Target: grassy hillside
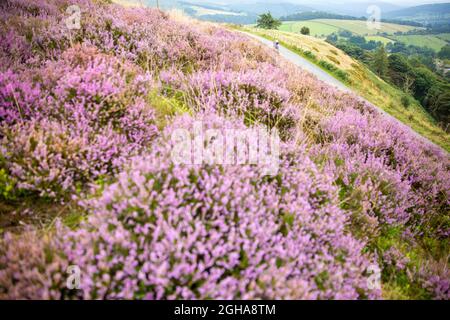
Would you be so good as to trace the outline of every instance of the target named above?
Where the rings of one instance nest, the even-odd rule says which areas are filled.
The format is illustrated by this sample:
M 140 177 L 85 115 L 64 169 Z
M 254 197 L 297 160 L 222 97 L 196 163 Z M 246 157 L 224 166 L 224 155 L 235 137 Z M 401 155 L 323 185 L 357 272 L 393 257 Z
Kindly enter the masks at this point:
M 311 36 L 305 36 L 288 32 L 250 28 L 244 30 L 266 37 L 272 40 L 277 39 L 284 45 L 320 66 L 320 61 L 324 61 L 333 65 L 336 69 L 344 71 L 348 76 L 348 80 L 346 84 L 365 98 L 409 126 L 414 130 L 445 149 L 450 151 L 450 135 L 444 132 L 435 122 L 413 97 L 408 97 L 413 104 L 407 109 L 402 106 L 401 99 L 405 94 L 400 90 L 393 87 L 378 77 L 363 65 L 350 57 L 340 50 L 334 47 L 323 40 L 315 38 Z M 329 73 L 339 79 L 339 77 L 334 71 Z
M 396 32 L 405 32 L 416 29 L 422 29 L 416 27 L 387 23 L 381 23 L 381 29 L 377 30 L 368 28 L 366 21 L 352 20 L 322 19 L 317 19 L 315 20 L 292 22 L 284 22 L 280 28 L 281 31 L 299 32 L 302 26 L 306 26 L 310 28 L 312 35 L 319 36 L 325 36 L 342 30 L 346 30 L 358 35 L 374 35 L 381 33 L 393 34 Z
M 393 35 L 395 36 L 390 36 L 391 39 L 404 43 L 407 45 L 412 45 L 420 47 L 427 47 L 437 52 L 441 50 L 448 42 L 442 39 L 438 36 L 430 35 L 405 35 L 397 36 Z
M 381 33 L 393 34 L 396 32 L 405 32 L 416 29 L 422 29 L 415 27 L 411 26 L 401 25 L 390 23 L 381 23 L 381 29 L 372 29 L 368 28 L 366 21 L 350 20 L 336 20 L 320 19 L 316 21 L 327 25 L 334 26 L 340 29 L 349 31 L 356 34 L 361 35 L 375 35 Z
M 450 3 L 438 3 L 434 4 L 429 4 L 411 7 L 393 11 L 386 13 L 386 17 L 396 19 L 400 19 L 410 21 L 415 21 L 427 24 L 428 23 L 448 23 L 448 19 L 450 18 Z
M 443 34 L 438 34 L 437 37 L 445 41 L 450 42 L 450 33 L 441 33 Z
M 365 37 L 366 41 L 374 41 L 384 43 L 382 44 L 387 45 L 388 43 L 392 43 L 395 42 L 395 41 L 385 37 L 381 36 L 367 36 Z
M 325 24 L 318 21 L 314 21 L 310 20 L 311 21 L 302 21 L 294 22 L 296 21 L 283 22 L 278 30 L 291 32 L 296 33 L 300 33 L 301 28 L 305 26 L 309 28 L 312 35 L 318 37 L 325 37 L 330 34 L 338 32 L 340 29 L 335 26 Z
M 381 42 L 385 44 L 397 41 L 410 45 L 425 47 L 438 51 L 448 43 L 448 34 L 434 35 L 395 35 L 396 32 L 407 32 L 413 30 L 420 30 L 424 28 L 401 25 L 390 23 L 382 23 L 381 29 L 377 30 L 372 30 L 367 27 L 366 21 L 352 20 L 324 19 L 314 19 L 316 20 L 298 21 L 289 21 L 283 22 L 279 29 L 280 31 L 284 31 L 296 33 L 300 33 L 301 28 L 305 26 L 309 28 L 312 36 L 320 38 L 324 38 L 329 35 L 341 31 L 348 31 L 361 36 L 365 36 L 367 41 L 373 40 Z M 389 36 L 382 36 L 381 33 L 385 33 Z
M 126 8 L 101 0 L 7 0 L 0 3 L 0 299 L 127 299 L 193 300 L 376 299 L 449 299 L 450 163 L 449 154 L 423 140 L 357 97 L 337 91 L 281 58 L 276 52 L 237 32 L 172 13 L 142 8 Z M 83 16 L 82 28 L 69 28 L 61 22 L 69 5 L 79 5 Z M 353 65 L 341 52 L 329 50 L 348 72 Z

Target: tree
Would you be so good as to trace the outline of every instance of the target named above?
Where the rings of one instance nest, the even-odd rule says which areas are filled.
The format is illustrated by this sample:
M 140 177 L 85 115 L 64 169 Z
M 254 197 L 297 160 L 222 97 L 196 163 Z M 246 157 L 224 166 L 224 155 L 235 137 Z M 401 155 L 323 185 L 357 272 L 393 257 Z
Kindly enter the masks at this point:
M 424 102 L 425 107 L 431 114 L 431 115 L 445 126 L 447 126 L 450 122 L 450 85 L 441 83 L 433 86 L 429 90 Z
M 447 46 L 444 46 L 438 54 L 438 57 L 442 59 L 450 59 L 450 45 L 445 45 Z
M 258 28 L 269 29 L 276 29 L 281 25 L 281 21 L 277 19 L 273 18 L 270 12 L 260 15 L 257 21 L 257 26 Z
M 335 44 L 338 40 L 338 36 L 334 33 L 329 35 L 328 35 L 326 39 L 327 42 L 333 44 Z
M 350 38 L 352 35 L 353 34 L 349 31 L 347 30 L 342 30 L 340 31 L 339 32 L 339 36 L 346 38 Z
M 310 29 L 308 27 L 304 26 L 303 26 L 300 31 L 301 34 L 304 35 L 310 35 Z
M 438 81 L 437 78 L 432 71 L 425 67 L 414 68 L 414 76 L 415 80 L 414 85 L 414 95 L 417 99 L 423 103 L 429 91 L 433 86 L 437 85 Z
M 384 79 L 387 77 L 388 67 L 388 57 L 384 46 L 380 46 L 375 52 L 373 56 L 372 63 L 372 68 L 380 77 Z
M 407 58 L 400 54 L 396 53 L 392 54 L 388 57 L 388 75 L 390 79 L 393 84 L 407 92 L 411 86 L 411 79 L 413 79 L 413 75 L 411 66 L 409 64 Z

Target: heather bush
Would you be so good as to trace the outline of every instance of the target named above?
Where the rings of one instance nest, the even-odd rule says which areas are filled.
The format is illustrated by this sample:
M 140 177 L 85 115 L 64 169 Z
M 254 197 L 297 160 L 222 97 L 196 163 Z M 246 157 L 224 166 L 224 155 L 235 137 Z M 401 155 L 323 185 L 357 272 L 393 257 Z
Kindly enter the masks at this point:
M 152 9 L 124 8 L 101 1 L 77 0 L 73 1 L 9 0 L 0 3 L 0 200 L 18 200 L 29 195 L 66 201 L 75 194 L 83 207 L 86 219 L 71 230 L 59 224 L 44 231 L 27 231 L 20 235 L 3 234 L 0 246 L 0 298 L 46 298 L 231 299 L 338 299 L 381 298 L 381 292 L 367 288 L 368 266 L 381 266 L 383 278 L 383 298 L 390 287 L 400 287 L 407 297 L 448 299 L 448 238 L 450 234 L 449 199 L 449 155 L 421 139 L 351 94 L 342 94 L 240 34 L 210 24 L 181 19 Z M 266 177 L 264 165 L 177 164 L 171 161 L 172 135 L 179 128 L 191 129 L 197 120 L 216 130 L 256 128 L 277 129 L 283 138 L 279 172 Z M 68 291 L 65 286 L 67 266 L 74 264 L 82 268 L 81 291 Z M 81 6 L 81 30 L 69 30 L 64 22 L 67 4 Z M 88 192 L 87 186 L 96 182 L 102 185 Z M 205 146 L 214 144 L 213 139 L 202 141 Z
M 450 271 L 448 265 L 448 257 L 444 257 L 443 261 L 434 262 L 436 261 L 427 262 L 422 266 L 418 272 L 419 276 L 419 280 L 424 288 L 427 290 L 434 299 L 445 300 L 450 300 Z
M 43 197 L 58 198 L 72 194 L 85 183 L 94 180 L 100 176 L 114 173 L 128 156 L 134 151 L 132 146 L 128 142 L 126 137 L 113 131 L 111 127 L 106 127 L 96 133 L 88 128 L 70 127 L 55 121 L 42 120 L 38 122 L 32 121 L 23 125 L 19 124 L 4 131 L 4 136 L 1 147 L 2 153 L 6 161 L 6 169 L 16 181 L 17 190 L 25 190 L 32 191 Z
M 71 264 L 80 265 L 84 275 L 81 286 L 85 298 L 203 299 L 207 298 L 230 299 L 264 298 L 269 299 L 335 298 L 340 299 L 377 296 L 379 292 L 367 290 L 366 269 L 372 259 L 361 252 L 364 245 L 345 233 L 346 215 L 338 208 L 336 190 L 325 175 L 321 174 L 304 154 L 296 152 L 285 153 L 281 171 L 277 177 L 261 180 L 259 172 L 250 166 L 179 166 L 163 160 L 170 156 L 170 149 L 165 141 L 148 156 L 134 158 L 129 168 L 118 175 L 118 181 L 105 189 L 100 197 L 86 201 L 85 205 L 92 214 L 80 229 L 69 235 L 70 241 L 65 252 Z M 208 117 L 208 127 L 219 128 L 222 121 L 228 129 L 230 123 L 214 117 Z M 182 117 L 172 128 L 189 127 L 192 121 Z M 167 128 L 166 135 L 174 129 Z
M 49 90 L 44 102 L 50 107 L 45 112 L 45 117 L 50 117 L 70 123 L 81 123 L 96 130 L 104 126 L 112 125 L 116 131 L 124 134 L 130 142 L 144 144 L 151 141 L 155 134 L 154 117 L 154 111 L 146 102 L 146 98 L 152 88 L 153 82 L 150 75 L 142 72 L 127 63 L 122 63 L 117 59 L 100 54 L 96 54 L 96 50 L 91 48 L 78 47 L 64 52 L 61 60 L 56 63 L 49 65 L 41 72 L 47 74 L 42 84 Z
M 13 124 L 19 121 L 28 120 L 39 110 L 41 109 L 41 103 L 40 99 L 42 95 L 39 84 L 35 84 L 28 79 L 24 79 L 10 70 L 4 72 L 0 72 L 0 123 Z
M 171 96 L 180 91 L 185 93 L 183 97 L 192 108 L 196 111 L 214 110 L 220 114 L 242 117 L 247 125 L 261 123 L 271 129 L 276 127 L 284 138 L 292 136 L 298 114 L 296 108 L 289 104 L 290 95 L 284 85 L 285 75 L 279 69 L 267 64 L 260 64 L 258 69 L 244 72 L 214 71 L 200 72 L 184 77 L 178 72 L 162 72 L 161 77 L 165 94 Z
M 348 109 L 336 113 L 335 117 L 325 120 L 325 129 L 331 136 L 333 140 L 326 148 L 322 148 L 320 152 L 325 152 L 340 166 L 344 166 L 343 173 L 347 176 L 338 178 L 344 187 L 344 192 L 350 188 L 352 192 L 358 192 L 363 197 L 370 197 L 373 191 L 379 193 L 376 198 L 380 201 L 384 201 L 392 208 L 382 207 L 376 209 L 385 216 L 392 216 L 386 223 L 399 222 L 408 225 L 413 232 L 421 236 L 425 235 L 444 238 L 448 236 L 450 230 L 449 219 L 449 165 L 448 158 L 443 157 L 442 151 L 412 136 L 405 128 L 391 120 L 387 119 L 380 120 L 381 114 L 363 113 L 354 109 Z M 367 183 L 376 185 L 367 188 Z M 370 201 L 372 207 L 374 202 Z M 377 170 L 373 170 L 374 165 Z
M 60 245 L 55 237 L 42 236 L 35 230 L 29 229 L 19 236 L 9 233 L 5 234 L 0 243 L 0 299 L 59 299 L 61 295 L 59 288 L 64 288 L 66 280 L 61 271 L 67 269 L 67 263 L 65 259 L 58 254 L 62 252 Z
M 36 192 L 41 196 L 53 198 L 64 198 L 78 190 L 86 183 L 94 180 L 101 176 L 114 174 L 127 158 L 147 148 L 157 133 L 153 108 L 146 103 L 146 98 L 152 87 L 151 77 L 135 68 L 114 58 L 98 54 L 96 49 L 82 46 L 65 51 L 58 62 L 50 62 L 36 72 L 36 82 L 22 81 L 29 73 L 25 72 L 18 75 L 10 71 L 0 74 L 0 81 L 3 86 L 0 90 L 0 107 L 3 126 L 0 131 L 2 137 L 1 146 L 5 160 L 3 167 L 17 182 L 17 189 Z

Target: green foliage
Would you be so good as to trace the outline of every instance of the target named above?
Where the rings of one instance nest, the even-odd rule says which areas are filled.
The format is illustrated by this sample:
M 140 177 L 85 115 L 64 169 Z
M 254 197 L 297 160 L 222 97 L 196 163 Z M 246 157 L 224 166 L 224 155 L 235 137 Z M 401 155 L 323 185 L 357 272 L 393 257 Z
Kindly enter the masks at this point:
M 322 60 L 320 60 L 318 64 L 323 68 L 330 72 L 340 79 L 345 82 L 348 82 L 349 80 L 348 74 L 345 71 L 341 70 L 332 64 L 326 61 Z
M 440 83 L 431 87 L 426 96 L 424 102 L 425 106 L 430 113 L 439 121 L 443 122 L 444 125 L 448 125 L 450 122 L 450 84 Z
M 408 96 L 407 95 L 403 95 L 401 98 L 401 102 L 403 107 L 408 108 L 411 104 L 411 102 Z
M 440 121 L 446 126 L 450 121 L 450 84 L 427 68 L 422 66 L 414 69 L 414 78 L 413 91 L 414 95 L 422 104 L 426 109 L 436 120 Z
M 310 35 L 310 29 L 307 27 L 305 26 L 301 28 L 300 33 L 304 35 Z
M 176 115 L 190 112 L 189 106 L 187 106 L 185 94 L 182 92 L 174 89 L 170 87 L 164 87 L 162 94 L 156 91 L 152 91 L 148 97 L 149 104 L 155 109 L 156 117 L 156 123 L 159 129 L 164 128 L 167 123 L 168 119 Z
M 269 29 L 277 29 L 282 24 L 280 20 L 276 19 L 272 16 L 270 12 L 268 12 L 260 15 L 257 21 L 257 26 L 258 28 Z
M 397 253 L 399 259 L 404 259 L 405 266 L 399 268 L 388 263 L 384 263 L 382 273 L 383 291 L 384 298 L 389 299 L 413 300 L 420 299 L 431 300 L 431 295 L 423 286 L 419 280 L 416 273 L 425 260 L 431 259 L 420 247 L 417 243 L 405 241 L 402 236 L 404 229 L 398 226 L 384 227 L 378 237 L 374 238 L 369 246 L 371 251 L 376 252 L 381 257 L 392 249 Z
M 404 88 L 405 83 L 408 82 L 408 79 L 411 79 L 413 75 L 412 67 L 410 65 L 406 57 L 400 54 L 396 53 L 397 54 L 391 54 L 388 59 L 388 74 L 390 79 L 392 83 L 400 88 L 407 89 L 409 88 Z
M 304 56 L 308 59 L 314 61 L 318 60 L 317 59 L 317 57 L 310 51 L 303 51 L 303 56 Z
M 447 46 L 444 46 L 438 54 L 439 58 L 444 59 L 450 59 L 450 45 L 445 45 Z
M 9 200 L 13 200 L 15 199 L 15 195 L 14 191 L 15 187 L 15 183 L 13 179 L 9 176 L 5 170 L 6 169 L 0 169 L 0 199 Z
M 385 79 L 387 76 L 389 64 L 388 57 L 384 46 L 380 46 L 374 53 L 373 55 L 372 62 L 372 68 L 376 74 L 380 76 L 381 78 Z

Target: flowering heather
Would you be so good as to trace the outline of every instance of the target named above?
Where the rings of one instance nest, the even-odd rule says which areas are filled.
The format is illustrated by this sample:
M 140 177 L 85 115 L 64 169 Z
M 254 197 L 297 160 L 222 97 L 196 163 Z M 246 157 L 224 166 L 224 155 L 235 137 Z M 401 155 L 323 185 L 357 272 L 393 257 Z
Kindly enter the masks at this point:
M 27 71 L 18 76 L 10 71 L 0 74 L 3 87 L 1 91 L 0 109 L 4 126 L 0 131 L 3 138 L 1 146 L 6 167 L 16 181 L 19 189 L 35 191 L 41 195 L 55 198 L 74 191 L 78 184 L 94 180 L 98 177 L 110 174 L 120 167 L 126 157 L 143 150 L 151 141 L 156 134 L 153 109 L 145 103 L 145 98 L 151 88 L 151 78 L 144 73 L 136 75 L 136 70 L 110 57 L 99 54 L 93 49 L 82 47 L 66 50 L 59 62 L 49 62 L 42 69 L 37 71 L 37 76 L 44 79 L 34 84 L 20 79 L 26 77 Z
M 259 172 L 250 166 L 219 167 L 209 166 L 177 166 L 163 160 L 170 157 L 170 145 L 164 138 L 148 155 L 132 159 L 129 167 L 118 175 L 117 182 L 107 187 L 99 198 L 88 200 L 84 204 L 92 214 L 81 228 L 66 235 L 67 243 L 64 253 L 70 263 L 81 266 L 83 275 L 81 287 L 85 299 L 105 298 L 186 299 L 220 298 L 225 299 L 353 299 L 361 297 L 375 297 L 380 293 L 367 289 L 366 269 L 374 259 L 360 252 L 364 245 L 345 233 L 346 215 L 337 205 L 336 190 L 327 177 L 319 172 L 311 160 L 301 152 L 286 152 L 279 175 L 275 178 L 261 179 Z M 203 118 L 210 128 L 226 129 L 239 124 L 222 120 L 213 115 Z M 169 136 L 173 129 L 188 128 L 194 123 L 190 118 L 182 118 L 166 129 L 165 135 Z M 54 294 L 50 289 L 45 296 Z
M 60 298 L 61 294 L 58 290 L 51 289 L 61 287 L 65 284 L 65 276 L 60 273 L 67 268 L 67 261 L 58 255 L 58 250 L 62 250 L 57 237 L 42 236 L 35 230 L 29 229 L 20 235 L 6 234 L 3 240 L 9 245 L 0 247 L 0 299 L 56 299 Z
M 339 93 L 246 37 L 214 25 L 174 18 L 157 10 L 121 7 L 98 0 L 8 0 L 0 2 L 0 201 L 29 200 L 77 201 L 83 220 L 75 226 L 66 227 L 64 217 L 43 230 L 28 228 L 20 234 L 5 233 L 0 240 L 0 298 L 17 299 L 124 299 L 380 299 L 400 290 L 407 297 L 450 299 L 448 266 L 450 226 L 450 164 L 448 154 L 411 134 L 404 127 L 352 95 Z M 262 165 L 177 164 L 171 161 L 172 133 L 179 129 L 190 129 L 199 119 L 208 128 L 219 130 L 255 128 L 276 129 L 281 133 L 280 168 L 276 176 L 264 176 Z M 67 6 L 75 4 L 81 8 L 81 28 L 69 30 L 65 24 Z M 81 290 L 66 289 L 68 265 L 78 265 L 81 271 Z M 380 267 L 382 272 L 381 290 L 370 286 L 371 269 Z
M 164 86 L 168 86 L 169 95 L 176 89 L 186 93 L 189 105 L 199 111 L 213 110 L 221 114 L 243 117 L 247 124 L 262 123 L 271 129 L 275 127 L 286 137 L 295 125 L 298 116 L 294 107 L 289 104 L 290 95 L 288 90 L 284 88 L 285 76 L 280 69 L 268 64 L 260 64 L 258 69 L 244 72 L 216 71 L 204 71 L 195 73 L 184 79 L 183 75 L 178 73 L 162 72 L 160 76 Z
M 428 233 L 445 238 L 450 235 L 450 226 L 448 222 L 448 215 L 450 191 L 450 163 L 447 156 L 439 149 L 415 138 L 403 127 L 391 120 L 385 119 L 380 120 L 381 115 L 376 113 L 364 112 L 352 109 L 337 112 L 333 118 L 325 120 L 324 131 L 331 136 L 332 142 L 322 145 L 319 152 L 325 153 L 330 160 L 340 184 L 344 185 L 346 190 L 351 189 L 353 193 L 357 192 L 366 199 L 360 204 L 365 204 L 362 209 L 371 211 L 371 215 L 377 215 L 388 223 L 401 223 L 409 225 L 415 232 Z

